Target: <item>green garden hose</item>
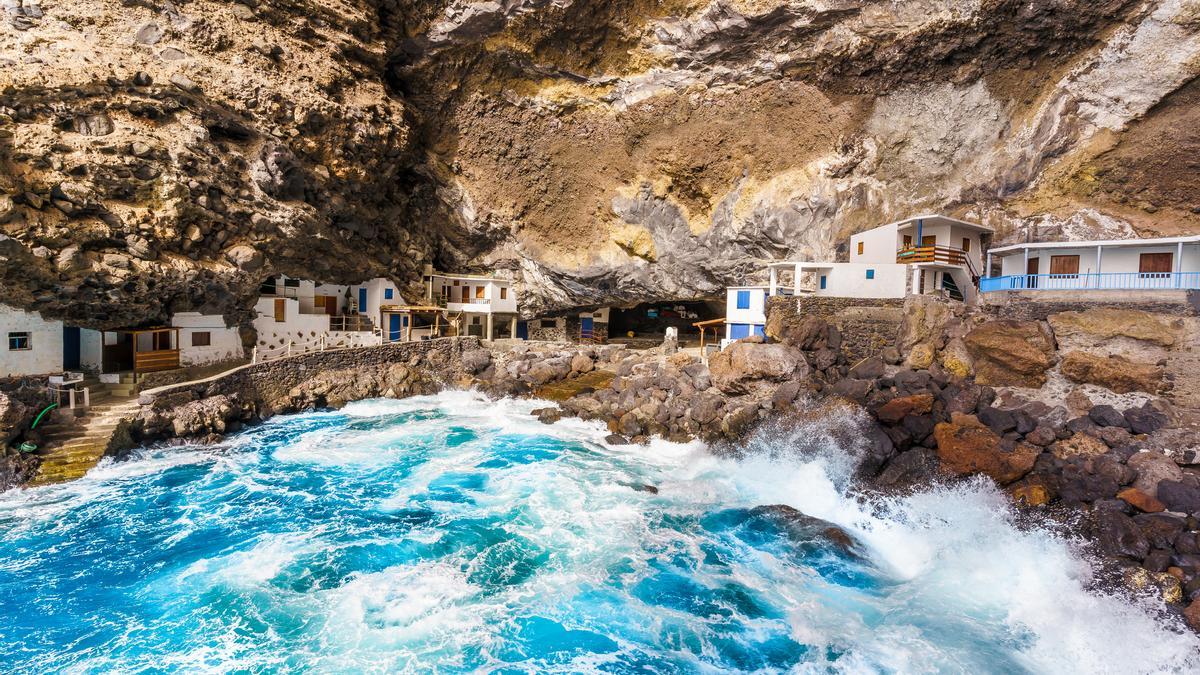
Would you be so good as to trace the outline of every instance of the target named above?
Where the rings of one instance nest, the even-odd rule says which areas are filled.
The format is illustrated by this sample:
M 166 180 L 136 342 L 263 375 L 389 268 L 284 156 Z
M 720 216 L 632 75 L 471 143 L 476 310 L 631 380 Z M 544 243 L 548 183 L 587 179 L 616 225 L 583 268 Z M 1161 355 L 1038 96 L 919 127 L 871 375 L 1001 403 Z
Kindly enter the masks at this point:
M 37 427 L 38 424 L 47 413 L 54 408 L 58 406 L 57 402 L 50 405 L 43 410 L 35 419 L 35 420 L 31 426 L 31 430 Z

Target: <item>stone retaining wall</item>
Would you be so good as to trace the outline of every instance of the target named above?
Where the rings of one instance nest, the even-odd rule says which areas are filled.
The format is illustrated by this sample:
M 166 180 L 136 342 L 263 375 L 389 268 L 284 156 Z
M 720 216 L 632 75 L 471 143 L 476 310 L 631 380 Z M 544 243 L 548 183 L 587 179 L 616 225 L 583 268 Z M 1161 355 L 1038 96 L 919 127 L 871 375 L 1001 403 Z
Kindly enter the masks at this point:
M 485 353 L 477 337 L 456 337 L 314 353 L 244 366 L 207 379 L 145 390 L 138 399 L 142 408 L 134 427 L 134 441 L 144 441 L 174 436 L 191 436 L 229 431 L 229 422 L 242 423 L 278 414 L 312 408 L 338 407 L 350 401 L 377 396 L 403 396 L 435 392 L 448 385 L 466 381 L 472 373 L 464 369 L 464 353 Z
M 807 317 L 815 317 L 834 325 L 840 331 L 842 339 L 841 351 L 851 363 L 879 353 L 885 348 L 895 345 L 903 316 L 904 301 L 900 299 L 874 299 L 803 296 L 791 298 L 778 296 L 768 299 L 767 311 L 769 315 L 779 314 L 786 323 L 797 323 Z
M 1171 316 L 1200 316 L 1200 292 L 1184 290 L 1123 290 L 1119 291 L 1017 291 L 986 293 L 981 294 L 982 300 L 978 310 L 991 317 L 1014 320 L 1046 320 L 1050 315 L 1068 311 L 1082 311 L 1102 308 L 1131 309 Z

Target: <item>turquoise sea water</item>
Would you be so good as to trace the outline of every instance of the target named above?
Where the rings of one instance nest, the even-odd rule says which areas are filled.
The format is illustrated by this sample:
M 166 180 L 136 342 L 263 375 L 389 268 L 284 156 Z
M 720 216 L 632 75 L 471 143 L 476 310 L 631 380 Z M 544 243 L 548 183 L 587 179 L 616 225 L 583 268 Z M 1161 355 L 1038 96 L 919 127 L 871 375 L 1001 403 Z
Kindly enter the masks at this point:
M 853 419 L 836 415 L 754 440 L 741 460 L 715 458 L 699 445 L 605 446 L 601 427 L 570 420 L 546 427 L 527 415 L 536 402 L 490 401 L 462 392 L 400 401 L 357 402 L 343 410 L 278 418 L 216 446 L 146 450 L 130 461 L 104 464 L 78 483 L 0 494 L 0 672 L 640 672 L 1196 672 L 1200 642 L 1152 609 L 1083 591 L 1089 573 L 1068 543 L 1042 530 L 1015 528 L 1002 495 L 981 482 L 887 501 L 861 499 L 850 482 Z M 782 503 L 844 527 L 858 542 L 852 552 L 752 509 Z

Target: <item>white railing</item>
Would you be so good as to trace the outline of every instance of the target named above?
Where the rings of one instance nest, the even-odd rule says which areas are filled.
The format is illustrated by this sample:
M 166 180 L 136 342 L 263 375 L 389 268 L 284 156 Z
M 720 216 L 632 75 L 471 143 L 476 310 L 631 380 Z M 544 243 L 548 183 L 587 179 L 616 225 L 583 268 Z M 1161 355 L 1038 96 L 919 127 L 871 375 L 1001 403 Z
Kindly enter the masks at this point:
M 64 408 L 63 404 L 65 398 L 66 404 L 66 408 L 73 410 L 77 407 L 90 407 L 90 387 L 76 388 L 72 387 L 68 388 L 58 387 L 54 385 L 48 385 L 47 390 L 60 409 Z
M 313 339 L 305 341 L 299 341 L 291 340 L 285 345 L 273 348 L 267 348 L 255 346 L 252 351 L 251 363 L 262 363 L 292 356 L 342 349 L 383 345 L 385 342 L 382 330 L 375 328 L 370 333 L 370 339 L 364 339 L 363 333 L 367 331 L 355 332 L 345 335 L 330 336 L 325 334 L 320 335 Z

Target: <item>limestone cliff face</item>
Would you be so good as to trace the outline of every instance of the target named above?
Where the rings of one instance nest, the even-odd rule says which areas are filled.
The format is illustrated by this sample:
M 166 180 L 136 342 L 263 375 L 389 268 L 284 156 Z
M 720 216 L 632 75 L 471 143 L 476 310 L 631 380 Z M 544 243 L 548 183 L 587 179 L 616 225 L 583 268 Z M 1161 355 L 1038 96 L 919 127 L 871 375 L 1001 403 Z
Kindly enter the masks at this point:
M 6 296 L 20 304 L 101 324 L 130 323 L 206 303 L 236 315 L 264 275 L 277 271 L 346 282 L 382 273 L 413 282 L 423 263 L 508 269 L 523 282 L 526 313 L 572 306 L 711 295 L 775 257 L 831 257 L 848 233 L 919 212 L 943 211 L 993 224 L 1002 239 L 1166 234 L 1200 230 L 1200 184 L 1195 180 L 1200 144 L 1200 0 L 554 0 L 451 1 L 438 0 L 268 0 L 119 3 L 115 0 L 6 0 L 0 55 L 0 245 Z

